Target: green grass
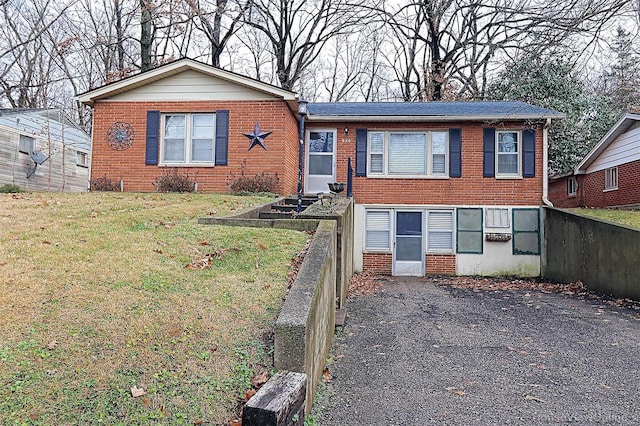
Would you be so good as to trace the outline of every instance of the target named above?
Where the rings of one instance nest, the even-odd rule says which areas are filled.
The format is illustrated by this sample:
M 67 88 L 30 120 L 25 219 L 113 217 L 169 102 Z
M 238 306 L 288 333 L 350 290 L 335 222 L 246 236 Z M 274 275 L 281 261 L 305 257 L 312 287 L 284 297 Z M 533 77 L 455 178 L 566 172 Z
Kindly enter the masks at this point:
M 640 211 L 634 210 L 606 209 L 597 209 L 581 208 L 579 209 L 570 209 L 570 211 L 587 216 L 588 216 L 603 220 L 620 224 L 631 227 L 640 229 Z
M 294 231 L 197 225 L 197 218 L 213 214 L 220 216 L 268 200 L 264 197 L 239 197 L 198 194 L 139 194 L 105 193 L 71 194 L 24 194 L 0 195 L 0 383 L 0 424 L 56 425 L 61 424 L 192 424 L 200 421 L 210 424 L 225 424 L 244 395 L 254 375 L 272 369 L 272 350 L 269 337 L 285 295 L 291 257 L 302 249 L 309 235 Z M 184 268 L 212 256 L 212 266 L 203 270 Z M 134 386 L 146 389 L 146 395 L 133 399 L 130 390 Z

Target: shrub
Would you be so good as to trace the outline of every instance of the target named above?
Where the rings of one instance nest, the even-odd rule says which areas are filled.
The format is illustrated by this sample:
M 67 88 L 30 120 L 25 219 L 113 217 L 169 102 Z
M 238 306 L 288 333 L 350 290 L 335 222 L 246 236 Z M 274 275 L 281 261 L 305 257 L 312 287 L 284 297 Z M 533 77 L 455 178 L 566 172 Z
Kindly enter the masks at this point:
M 21 188 L 17 185 L 13 184 L 5 184 L 0 186 L 0 193 L 16 193 L 23 192 Z
M 195 188 L 195 181 L 191 180 L 188 173 L 178 174 L 177 168 L 171 171 L 167 171 L 153 182 L 153 185 L 156 186 L 158 192 L 194 192 Z
M 102 177 L 90 180 L 90 191 L 120 191 L 121 188 L 119 180 L 113 180 L 109 178 L 106 175 Z
M 227 180 L 230 194 L 237 195 L 265 193 L 276 193 L 279 185 L 279 178 L 277 174 L 271 175 L 264 172 L 251 176 L 247 175 L 246 170 L 246 158 L 241 165 L 240 176 L 235 176 L 232 172 L 228 175 Z

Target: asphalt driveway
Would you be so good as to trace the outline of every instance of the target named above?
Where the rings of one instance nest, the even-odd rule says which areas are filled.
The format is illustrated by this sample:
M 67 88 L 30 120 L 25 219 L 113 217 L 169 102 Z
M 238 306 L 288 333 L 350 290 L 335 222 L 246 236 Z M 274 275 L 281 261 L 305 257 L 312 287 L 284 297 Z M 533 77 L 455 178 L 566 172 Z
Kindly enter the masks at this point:
M 634 307 L 620 307 L 601 299 L 535 290 L 486 290 L 475 288 L 455 288 L 430 279 L 386 279 L 377 295 L 351 296 L 348 305 L 349 318 L 343 331 L 336 337 L 334 356 L 329 365 L 331 379 L 324 387 L 315 403 L 314 418 L 319 425 L 404 425 L 445 424 L 449 425 L 518 424 L 528 425 L 561 424 L 589 425 L 593 424 L 640 425 L 640 312 Z

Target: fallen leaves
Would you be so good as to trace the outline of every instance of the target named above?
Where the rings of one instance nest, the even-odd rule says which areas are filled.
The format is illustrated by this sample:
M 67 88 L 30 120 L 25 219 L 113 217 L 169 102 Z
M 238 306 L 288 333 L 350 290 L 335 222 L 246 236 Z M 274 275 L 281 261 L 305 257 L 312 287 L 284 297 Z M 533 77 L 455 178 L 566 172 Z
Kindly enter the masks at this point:
M 327 383 L 331 381 L 332 378 L 329 370 L 328 367 L 325 367 L 323 371 L 323 373 L 322 377 L 323 383 Z
M 546 403 L 548 401 L 539 398 L 532 395 L 526 394 L 525 397 L 526 400 L 529 400 L 542 403 Z
M 146 391 L 142 388 L 138 388 L 135 384 L 130 390 L 133 398 L 134 397 L 135 398 L 140 397 L 146 394 Z
M 231 249 L 218 249 L 209 253 L 204 254 L 202 258 L 194 261 L 190 264 L 185 264 L 184 269 L 199 270 L 207 269 L 213 266 L 213 260 L 222 260 L 227 252 L 230 250 L 235 251 L 241 250 L 237 248 L 233 248 Z
M 51 350 L 55 349 L 58 343 L 55 339 L 51 341 L 47 346 L 48 349 Z
M 349 295 L 369 296 L 379 293 L 383 283 L 381 279 L 381 276 L 373 273 L 366 272 L 359 274 L 354 274 L 349 282 Z
M 252 386 L 257 389 L 258 389 L 268 381 L 269 377 L 268 373 L 265 371 L 264 373 L 258 374 L 253 377 L 252 377 L 250 381 Z

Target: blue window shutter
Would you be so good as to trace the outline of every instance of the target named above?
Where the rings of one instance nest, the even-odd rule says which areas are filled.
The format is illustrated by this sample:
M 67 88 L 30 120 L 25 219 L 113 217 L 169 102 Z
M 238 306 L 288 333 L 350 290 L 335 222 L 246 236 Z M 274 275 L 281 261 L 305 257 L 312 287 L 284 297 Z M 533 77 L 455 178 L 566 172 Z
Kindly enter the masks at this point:
M 483 128 L 483 177 L 495 177 L 495 140 L 496 128 Z
M 366 176 L 367 166 L 367 129 L 356 129 L 356 169 L 355 176 Z
M 449 129 L 449 176 L 452 177 L 457 178 L 461 177 L 462 170 L 462 160 L 461 133 L 461 129 L 457 128 L 453 129 Z
M 228 159 L 228 146 L 229 124 L 229 110 L 218 110 L 216 113 L 216 130 L 215 153 L 215 165 L 227 165 Z
M 523 156 L 522 160 L 523 166 L 523 177 L 535 177 L 535 129 L 525 129 L 523 132 Z
M 145 165 L 157 165 L 159 160 L 159 141 L 160 119 L 160 111 L 154 110 L 152 111 L 147 111 L 146 134 L 146 144 Z

